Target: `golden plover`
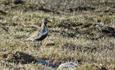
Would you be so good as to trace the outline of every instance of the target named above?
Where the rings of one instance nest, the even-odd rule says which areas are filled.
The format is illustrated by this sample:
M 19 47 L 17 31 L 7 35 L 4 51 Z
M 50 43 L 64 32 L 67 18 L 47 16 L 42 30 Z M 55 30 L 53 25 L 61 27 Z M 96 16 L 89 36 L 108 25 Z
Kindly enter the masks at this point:
M 48 28 L 47 23 L 50 22 L 52 21 L 50 21 L 46 18 L 42 20 L 44 21 L 43 22 L 41 26 L 41 31 L 39 31 L 41 32 L 37 31 L 30 36 L 27 40 L 36 41 L 41 41 L 45 39 L 48 35 Z

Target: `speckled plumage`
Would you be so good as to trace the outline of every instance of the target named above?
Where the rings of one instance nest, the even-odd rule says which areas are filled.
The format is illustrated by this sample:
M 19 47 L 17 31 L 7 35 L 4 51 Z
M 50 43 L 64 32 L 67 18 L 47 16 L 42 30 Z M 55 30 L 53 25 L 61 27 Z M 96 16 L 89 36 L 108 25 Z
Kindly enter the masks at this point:
M 37 41 L 41 41 L 45 39 L 48 35 L 48 26 L 47 28 L 48 19 L 46 17 L 43 21 L 42 25 L 41 26 L 41 31 L 39 31 L 41 32 L 37 31 L 28 38 L 27 40 Z

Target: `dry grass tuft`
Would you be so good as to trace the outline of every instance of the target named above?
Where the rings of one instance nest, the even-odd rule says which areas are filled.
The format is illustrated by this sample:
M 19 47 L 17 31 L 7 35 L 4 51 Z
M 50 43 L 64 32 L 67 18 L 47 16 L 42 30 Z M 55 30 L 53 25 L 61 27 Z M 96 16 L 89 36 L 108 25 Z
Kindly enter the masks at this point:
M 14 4 L 13 0 L 0 0 L 0 69 L 5 70 L 57 70 L 54 68 L 39 64 L 34 64 L 34 60 L 35 61 L 39 59 L 47 60 L 58 65 L 63 62 L 72 61 L 78 61 L 79 63 L 78 70 L 115 70 L 115 14 L 114 10 L 115 10 L 114 0 L 109 1 L 109 0 L 104 1 L 106 2 L 96 1 L 82 1 L 78 2 L 78 0 L 67 1 L 67 0 L 38 0 L 40 1 L 34 0 L 27 0 L 22 4 Z M 48 24 L 49 29 L 49 33 L 48 37 L 44 41 L 42 46 L 40 45 L 36 46 L 34 42 L 26 41 L 25 41 L 33 31 L 37 30 L 37 28 L 32 26 L 38 26 L 38 30 L 41 24 L 41 20 L 46 17 L 47 17 L 52 20 L 52 21 L 53 22 Z M 104 23 L 99 23 L 99 22 L 103 22 Z

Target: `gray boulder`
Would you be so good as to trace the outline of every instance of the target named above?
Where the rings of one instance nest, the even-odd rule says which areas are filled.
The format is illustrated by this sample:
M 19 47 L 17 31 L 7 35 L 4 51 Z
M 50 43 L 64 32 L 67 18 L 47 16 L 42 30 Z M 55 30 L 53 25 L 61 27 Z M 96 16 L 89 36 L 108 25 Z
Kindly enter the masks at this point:
M 68 62 L 60 64 L 58 68 L 56 69 L 59 70 L 76 70 L 78 65 L 78 61 L 77 63 L 73 62 Z

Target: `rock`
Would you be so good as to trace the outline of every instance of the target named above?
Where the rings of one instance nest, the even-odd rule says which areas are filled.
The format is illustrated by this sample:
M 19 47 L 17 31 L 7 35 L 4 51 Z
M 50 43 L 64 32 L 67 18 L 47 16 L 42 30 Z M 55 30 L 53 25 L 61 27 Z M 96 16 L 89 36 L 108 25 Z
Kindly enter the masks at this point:
M 53 61 L 47 60 L 39 60 L 35 63 L 37 64 L 41 64 L 49 67 L 55 68 L 59 66 L 57 65 L 59 64 L 53 63 Z
M 111 36 L 115 37 L 115 28 L 113 28 L 108 26 L 103 29 L 102 30 L 103 33 L 109 36 Z
M 102 22 L 100 22 L 96 24 L 96 28 L 101 31 L 104 35 L 115 37 L 115 28 L 108 26 L 104 25 L 104 23 Z
M 76 70 L 77 65 L 78 67 L 78 61 L 77 63 L 73 62 L 65 62 L 67 63 L 63 63 L 56 69 L 59 70 Z

